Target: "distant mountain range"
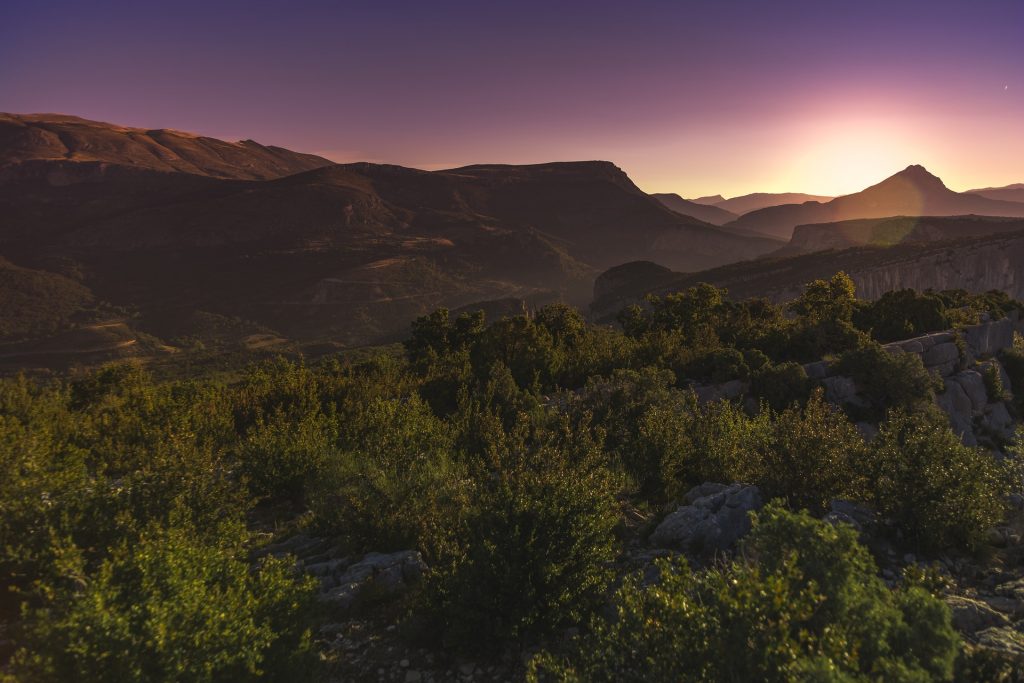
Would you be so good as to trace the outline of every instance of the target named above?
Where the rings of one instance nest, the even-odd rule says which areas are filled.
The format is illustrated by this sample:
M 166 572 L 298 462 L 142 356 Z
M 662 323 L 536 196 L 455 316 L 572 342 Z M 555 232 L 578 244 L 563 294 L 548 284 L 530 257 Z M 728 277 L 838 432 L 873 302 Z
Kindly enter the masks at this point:
M 1024 188 L 1018 185 L 956 194 L 923 168 L 915 165 L 864 191 L 832 200 L 765 206 L 810 195 L 749 195 L 728 200 L 645 194 L 614 164 L 601 160 L 520 166 L 480 165 L 431 172 L 391 165 L 344 164 L 250 141 L 230 142 L 174 131 L 130 128 L 61 115 L 0 115 L 0 372 L 55 355 L 73 365 L 87 352 L 173 354 L 191 345 L 226 344 L 248 349 L 313 348 L 360 345 L 398 339 L 414 317 L 441 306 L 461 311 L 482 306 L 498 315 L 555 300 L 584 304 L 596 290 L 638 293 L 704 279 L 737 288 L 737 296 L 783 290 L 791 280 L 838 267 L 874 268 L 882 260 L 901 257 L 905 274 L 914 258 L 940 259 L 932 244 L 955 244 L 1003 264 L 991 245 L 1003 233 L 1008 254 L 1016 259 L 1019 221 L 991 216 L 1024 217 L 1024 204 L 1000 199 Z M 987 273 L 975 283 L 1011 287 L 991 265 L 953 262 L 947 280 Z M 780 285 L 771 272 L 792 274 Z M 1001 265 L 1014 278 L 1016 265 Z M 777 257 L 812 252 L 792 260 Z
M 516 166 L 482 165 L 433 172 L 376 164 L 333 164 L 324 159 L 248 141 L 233 143 L 171 131 L 149 131 L 53 115 L 0 115 L 0 255 L 8 260 L 0 271 L 0 305 L 17 305 L 19 323 L 0 330 L 9 339 L 28 338 L 128 310 L 132 326 L 163 339 L 201 338 L 214 326 L 310 340 L 328 339 L 351 345 L 391 339 L 408 328 L 411 318 L 440 306 L 456 308 L 478 301 L 505 299 L 587 301 L 595 274 L 624 260 L 656 258 L 676 269 L 694 271 L 775 251 L 784 243 L 771 238 L 741 236 L 671 210 L 644 193 L 611 162 L 593 161 Z M 67 292 L 68 305 L 50 305 L 56 292 Z
M 971 190 L 967 193 L 980 195 L 987 198 L 997 200 L 1017 202 L 1024 202 L 1024 183 L 1018 183 L 1002 187 L 986 188 Z
M 713 206 L 725 210 L 738 216 L 764 208 L 786 204 L 797 204 L 809 201 L 825 202 L 832 199 L 832 197 L 798 193 L 754 193 L 727 199 L 723 198 L 720 194 L 691 200 L 694 203 Z
M 919 165 L 913 165 L 885 180 L 858 193 L 839 197 L 824 203 L 811 201 L 800 204 L 785 204 L 761 209 L 745 214 L 726 226 L 730 228 L 740 228 L 788 240 L 798 225 L 825 223 L 858 219 L 898 216 L 947 216 L 972 214 L 994 216 L 1024 217 L 1024 203 L 999 200 L 973 193 L 958 193 L 948 189 L 940 179 Z
M 718 226 L 731 222 L 738 218 L 737 214 L 731 212 L 712 205 L 706 205 L 693 201 L 689 201 L 674 193 L 655 193 L 650 195 L 675 212 Z

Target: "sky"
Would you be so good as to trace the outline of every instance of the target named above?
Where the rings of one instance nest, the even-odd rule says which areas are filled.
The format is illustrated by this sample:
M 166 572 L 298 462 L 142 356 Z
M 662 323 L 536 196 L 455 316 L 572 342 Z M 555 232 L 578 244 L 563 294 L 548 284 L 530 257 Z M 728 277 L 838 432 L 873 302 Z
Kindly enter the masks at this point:
M 1024 0 L 859 0 L 574 1 L 548 0 L 281 2 L 218 0 L 168 2 L 85 0 L 1 0 L 0 5 L 0 112 L 56 112 L 143 128 L 173 128 L 231 140 L 248 138 L 345 162 L 371 161 L 434 169 L 478 163 L 530 163 L 601 158 L 615 162 L 646 192 L 677 192 L 684 197 L 789 191 L 834 195 L 857 191 L 911 164 L 922 164 L 957 190 L 1024 182 Z

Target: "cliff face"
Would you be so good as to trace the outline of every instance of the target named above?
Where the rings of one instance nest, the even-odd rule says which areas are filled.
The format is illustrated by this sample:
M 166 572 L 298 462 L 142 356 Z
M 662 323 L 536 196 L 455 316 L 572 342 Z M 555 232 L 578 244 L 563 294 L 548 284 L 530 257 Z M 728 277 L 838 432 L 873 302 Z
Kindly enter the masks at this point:
M 1016 235 L 943 249 L 933 250 L 916 258 L 892 262 L 850 273 L 857 286 L 859 297 L 872 299 L 894 289 L 964 289 L 974 292 L 1001 290 L 1015 298 L 1024 297 L 1024 235 Z
M 727 289 L 733 298 L 765 297 L 777 302 L 787 301 L 799 296 L 807 282 L 830 277 L 840 270 L 849 274 L 856 284 L 859 298 L 875 299 L 888 291 L 899 289 L 962 289 L 972 292 L 1003 291 L 1015 298 L 1024 298 L 1024 231 L 942 242 L 903 244 L 890 247 L 868 246 L 782 258 L 775 258 L 734 264 L 697 273 L 651 276 L 650 269 L 622 266 L 598 277 L 591 310 L 596 319 L 605 319 L 650 293 L 659 294 L 676 291 L 704 282 Z
M 790 243 L 775 254 L 782 256 L 869 245 L 878 246 L 890 246 L 903 243 L 925 243 L 1005 233 L 1024 231 L 1024 219 L 970 215 L 949 217 L 927 217 L 905 216 L 845 221 L 796 226 Z

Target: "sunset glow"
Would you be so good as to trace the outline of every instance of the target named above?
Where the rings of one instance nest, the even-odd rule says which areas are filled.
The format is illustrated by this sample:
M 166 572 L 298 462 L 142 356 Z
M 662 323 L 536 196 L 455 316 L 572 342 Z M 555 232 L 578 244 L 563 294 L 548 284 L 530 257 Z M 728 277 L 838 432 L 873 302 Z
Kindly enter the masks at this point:
M 300 11 L 285 3 L 178 2 L 170 13 L 157 4 L 10 1 L 0 12 L 0 111 L 59 112 L 147 127 L 158 125 L 231 139 L 248 138 L 323 155 L 337 161 L 378 161 L 432 169 L 479 163 L 520 163 L 599 158 L 618 163 L 645 191 L 734 195 L 753 191 L 852 192 L 910 164 L 923 164 L 957 190 L 1024 181 L 1024 3 L 1014 0 L 935 4 L 927 1 L 836 3 L 804 2 L 644 3 L 643 11 L 628 3 L 306 2 Z

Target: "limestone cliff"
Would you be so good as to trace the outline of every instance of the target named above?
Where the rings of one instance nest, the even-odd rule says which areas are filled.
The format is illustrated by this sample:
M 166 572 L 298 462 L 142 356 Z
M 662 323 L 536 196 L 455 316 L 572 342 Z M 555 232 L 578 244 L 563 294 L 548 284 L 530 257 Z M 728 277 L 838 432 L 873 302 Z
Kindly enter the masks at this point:
M 763 259 L 734 264 L 697 273 L 678 273 L 671 279 L 660 271 L 655 278 L 651 268 L 632 268 L 621 266 L 597 278 L 591 311 L 597 319 L 605 319 L 630 304 L 640 301 L 647 293 L 662 294 L 687 288 L 699 282 L 706 282 L 727 289 L 733 298 L 765 297 L 779 302 L 793 299 L 801 293 L 805 284 L 816 279 L 827 278 L 839 271 L 847 272 L 856 283 L 858 297 L 873 299 L 893 289 L 963 289 L 973 292 L 1000 290 L 1016 298 L 1024 298 L 1024 231 L 991 235 L 969 239 L 927 243 L 901 244 L 890 247 L 868 246 L 782 258 Z

